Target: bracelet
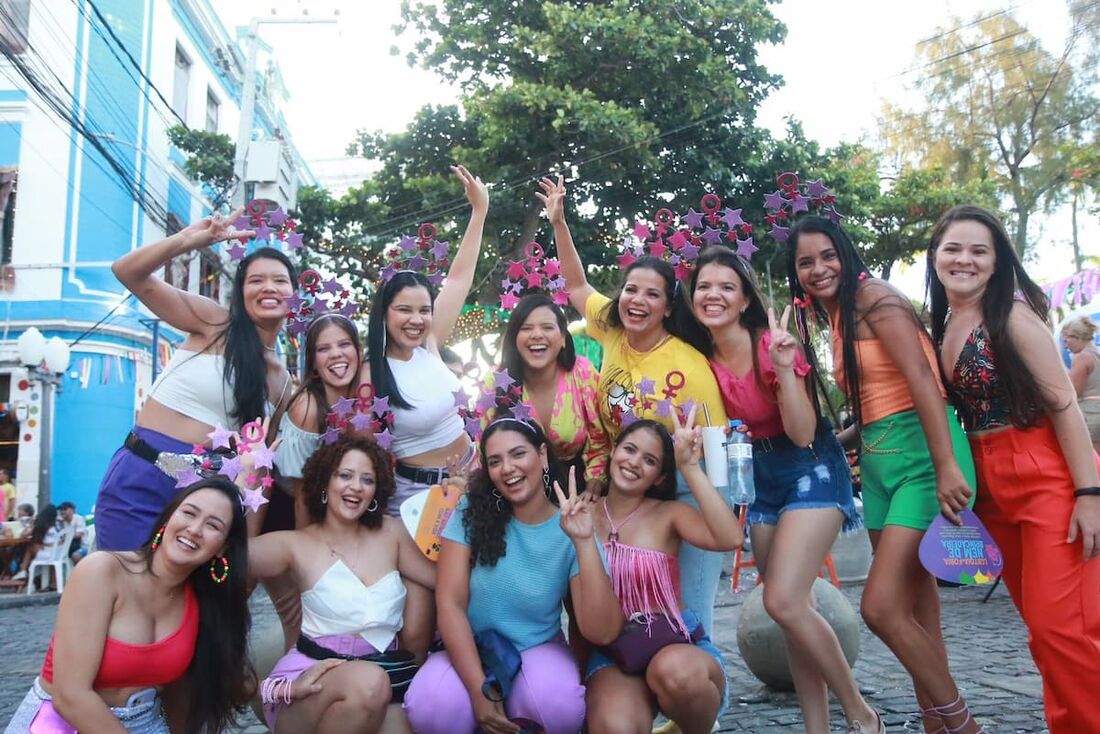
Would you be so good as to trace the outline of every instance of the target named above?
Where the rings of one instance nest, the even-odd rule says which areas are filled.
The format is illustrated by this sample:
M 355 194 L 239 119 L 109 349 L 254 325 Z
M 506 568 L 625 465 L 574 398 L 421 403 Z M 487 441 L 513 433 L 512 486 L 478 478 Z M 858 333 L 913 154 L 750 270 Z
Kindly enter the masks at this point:
M 1100 487 L 1087 487 L 1074 490 L 1074 495 L 1076 499 L 1084 496 L 1100 496 Z
M 292 701 L 291 695 L 292 681 L 285 677 L 269 677 L 264 679 L 261 685 L 261 703 L 269 705 L 275 705 L 280 703 L 280 695 L 284 704 L 289 705 Z

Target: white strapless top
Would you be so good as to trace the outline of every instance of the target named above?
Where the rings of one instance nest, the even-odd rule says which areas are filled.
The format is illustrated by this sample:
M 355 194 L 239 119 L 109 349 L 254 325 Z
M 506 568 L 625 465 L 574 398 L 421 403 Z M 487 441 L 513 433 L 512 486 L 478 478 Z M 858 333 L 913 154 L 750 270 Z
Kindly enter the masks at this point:
M 302 633 L 312 638 L 334 635 L 357 635 L 380 651 L 388 648 L 401 628 L 406 592 L 405 586 L 398 571 L 390 571 L 369 586 L 365 585 L 343 561 L 338 559 L 318 580 L 314 587 L 302 593 Z

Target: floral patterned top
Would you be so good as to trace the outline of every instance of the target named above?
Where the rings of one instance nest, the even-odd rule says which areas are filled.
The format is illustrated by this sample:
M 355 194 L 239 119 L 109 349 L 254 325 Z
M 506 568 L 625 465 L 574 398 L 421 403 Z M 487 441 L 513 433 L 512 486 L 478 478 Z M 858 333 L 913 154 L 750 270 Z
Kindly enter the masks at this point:
M 961 418 L 964 429 L 969 432 L 1003 427 L 1011 424 L 1009 405 L 998 374 L 995 355 L 987 332 L 980 323 L 971 333 L 964 344 L 955 365 L 948 390 Z

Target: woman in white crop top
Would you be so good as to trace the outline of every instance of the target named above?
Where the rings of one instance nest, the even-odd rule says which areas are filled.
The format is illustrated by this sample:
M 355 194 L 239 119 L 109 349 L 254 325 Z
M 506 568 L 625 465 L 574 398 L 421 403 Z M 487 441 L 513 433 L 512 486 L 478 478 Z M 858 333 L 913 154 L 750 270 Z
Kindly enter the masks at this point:
M 210 432 L 224 419 L 223 427 L 231 431 L 266 412 L 269 403 L 277 405 L 289 396 L 290 376 L 275 352 L 275 341 L 288 311 L 285 298 L 293 293 L 296 277 L 295 268 L 281 251 L 261 246 L 237 265 L 228 308 L 206 297 L 173 287 L 161 278 L 165 265 L 176 258 L 194 254 L 222 240 L 249 239 L 253 232 L 237 230 L 232 223 L 243 213 L 240 209 L 227 217 L 214 214 L 159 242 L 137 249 L 117 261 L 112 268 L 115 275 L 153 314 L 187 336 L 141 408 L 130 436 L 115 454 L 102 481 L 96 506 L 97 546 L 102 549 L 119 551 L 135 549 L 150 535 L 152 522 L 176 492 L 176 477 L 156 464 L 163 454 L 191 454 L 195 445 L 211 447 Z
M 302 633 L 296 645 L 279 661 L 260 687 L 266 722 L 271 731 L 286 732 L 342 731 L 369 732 L 409 730 L 399 702 L 416 666 L 411 654 L 403 654 L 403 609 L 406 595 L 404 579 L 434 590 L 436 568 L 416 546 L 400 522 L 384 512 L 394 490 L 391 455 L 367 437 L 344 435 L 333 444 L 320 447 L 306 462 L 303 474 L 303 498 L 313 524 L 298 530 L 269 533 L 251 539 L 249 547 L 249 576 L 260 579 L 288 574 L 296 581 L 303 609 Z M 335 655 L 355 658 L 339 662 Z

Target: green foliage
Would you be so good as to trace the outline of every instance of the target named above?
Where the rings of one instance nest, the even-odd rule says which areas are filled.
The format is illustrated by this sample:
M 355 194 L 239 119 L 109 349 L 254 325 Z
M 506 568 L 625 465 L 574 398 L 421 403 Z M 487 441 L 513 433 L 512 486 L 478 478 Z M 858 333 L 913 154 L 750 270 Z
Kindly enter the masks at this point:
M 217 210 L 229 202 L 236 183 L 234 172 L 235 145 L 228 135 L 221 134 L 192 129 L 181 124 L 169 128 L 167 132 L 170 142 L 188 156 L 184 167 L 189 176 L 204 186 L 212 204 L 213 209 Z
M 955 183 L 965 186 L 976 180 L 992 180 L 1008 200 L 1015 223 L 1015 245 L 1022 255 L 1026 250 L 1030 215 L 1061 200 L 1070 179 L 1064 145 L 1095 129 L 1099 105 L 1092 91 L 1097 80 L 1096 35 L 1099 29 L 1097 3 L 1076 0 L 1069 5 L 1072 24 L 1067 43 L 1060 54 L 1051 53 L 1008 12 L 993 14 L 966 24 L 956 19 L 953 29 L 944 30 L 918 47 L 919 77 L 914 86 L 926 101 L 926 107 L 913 111 L 887 106 L 884 123 L 892 150 L 923 166 L 942 167 Z

